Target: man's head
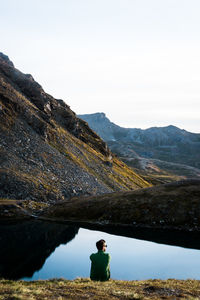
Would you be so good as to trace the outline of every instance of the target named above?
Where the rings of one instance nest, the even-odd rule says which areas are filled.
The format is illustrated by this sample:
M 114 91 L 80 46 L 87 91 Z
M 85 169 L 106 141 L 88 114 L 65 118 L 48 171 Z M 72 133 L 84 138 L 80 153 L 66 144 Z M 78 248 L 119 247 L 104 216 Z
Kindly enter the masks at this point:
M 98 250 L 102 250 L 105 251 L 107 246 L 105 240 L 102 239 L 96 242 L 96 246 Z

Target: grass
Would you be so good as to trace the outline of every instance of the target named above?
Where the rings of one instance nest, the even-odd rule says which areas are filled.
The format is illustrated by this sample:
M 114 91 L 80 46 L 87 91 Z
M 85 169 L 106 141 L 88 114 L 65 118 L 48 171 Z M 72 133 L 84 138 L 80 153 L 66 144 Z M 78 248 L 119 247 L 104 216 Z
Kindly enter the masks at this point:
M 143 226 L 149 226 L 158 228 L 177 228 L 187 230 L 200 230 L 200 215 L 199 204 L 200 188 L 199 181 L 187 181 L 172 183 L 165 185 L 131 191 L 121 192 L 85 197 L 75 197 L 70 200 L 72 201 L 66 201 L 53 206 L 46 211 L 44 211 L 44 215 L 52 219 L 67 220 L 90 222 L 107 222 L 107 224 L 129 224 L 127 225 L 136 224 Z
M 28 217 L 33 214 L 41 212 L 44 209 L 48 207 L 47 203 L 38 202 L 29 200 L 17 200 L 4 198 L 0 198 L 0 219 L 1 221 L 6 220 L 10 220 L 15 222 L 17 220 L 23 220 L 23 219 Z
M 10 199 L 4 198 L 0 198 L 0 205 L 15 205 L 19 203 L 21 201 L 17 200 Z
M 87 278 L 78 278 L 74 280 L 57 279 L 33 281 L 29 282 L 23 281 L 18 281 L 0 280 L 0 300 L 6 300 L 10 299 L 15 300 L 31 300 L 40 299 L 42 300 L 49 299 L 47 300 L 56 299 L 60 300 L 67 299 L 79 300 L 84 299 L 104 300 L 125 299 L 129 300 L 138 299 L 150 299 L 154 300 L 161 299 L 186 299 L 191 300 L 200 299 L 200 281 L 194 280 L 176 280 L 174 279 L 162 280 L 128 281 L 110 280 L 107 282 L 94 282 Z

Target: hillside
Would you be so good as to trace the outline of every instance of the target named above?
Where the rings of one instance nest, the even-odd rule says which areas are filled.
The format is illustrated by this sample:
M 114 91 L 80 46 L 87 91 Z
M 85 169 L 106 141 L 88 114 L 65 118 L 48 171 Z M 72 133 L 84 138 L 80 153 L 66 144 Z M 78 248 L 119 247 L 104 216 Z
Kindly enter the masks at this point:
M 135 128 L 123 128 L 111 122 L 104 113 L 94 113 L 96 114 L 80 115 L 78 116 L 86 121 L 93 130 L 106 142 L 107 142 L 111 150 L 115 153 L 126 163 L 152 183 L 163 183 L 186 178 L 200 178 L 200 134 L 191 133 L 171 125 L 166 127 L 155 127 L 144 130 Z
M 89 127 L 86 122 L 78 118 L 68 105 L 62 100 L 54 98 L 45 92 L 30 74 L 24 74 L 15 68 L 13 64 L 6 55 L 0 53 L 0 199 L 31 200 L 34 207 L 34 202 L 47 203 L 53 203 L 71 198 L 72 196 L 101 194 L 115 191 L 135 189 L 150 185 L 114 156 L 113 156 L 106 143 L 93 131 Z
M 52 220 L 65 220 L 80 221 L 92 224 L 98 224 L 104 226 L 109 226 L 116 225 L 120 227 L 125 225 L 132 226 L 132 230 L 134 233 L 134 228 L 137 227 L 155 229 L 164 229 L 190 231 L 200 231 L 200 208 L 199 204 L 200 198 L 200 180 L 184 180 L 175 182 L 138 190 L 134 191 L 121 192 L 90 197 L 79 198 L 75 197 L 70 201 L 52 206 L 44 212 L 44 216 Z M 82 208 L 84 204 L 84 211 Z

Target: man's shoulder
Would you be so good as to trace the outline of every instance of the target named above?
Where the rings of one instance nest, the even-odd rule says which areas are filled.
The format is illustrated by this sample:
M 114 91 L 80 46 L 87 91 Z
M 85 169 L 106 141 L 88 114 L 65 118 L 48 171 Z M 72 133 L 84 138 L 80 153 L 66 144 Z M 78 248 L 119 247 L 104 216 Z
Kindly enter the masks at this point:
M 94 258 L 98 256 L 98 253 L 93 253 L 90 255 L 90 259 Z
M 107 259 L 105 260 L 110 261 L 111 257 L 109 253 L 105 253 L 104 251 L 103 255 L 104 259 Z
M 100 253 L 98 252 L 96 253 L 92 253 L 90 256 L 90 258 L 95 257 L 102 256 L 102 254 L 107 257 L 110 257 L 110 254 L 109 253 L 101 252 Z

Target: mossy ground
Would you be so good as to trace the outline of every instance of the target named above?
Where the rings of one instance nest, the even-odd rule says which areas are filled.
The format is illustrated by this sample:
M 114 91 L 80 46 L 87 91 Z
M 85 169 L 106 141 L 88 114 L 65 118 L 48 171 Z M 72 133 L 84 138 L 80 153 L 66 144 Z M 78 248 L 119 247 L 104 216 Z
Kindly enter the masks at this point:
M 71 201 L 66 201 L 50 207 L 44 212 L 44 216 L 52 219 L 77 221 L 92 222 L 94 223 L 99 222 L 108 224 L 129 225 L 135 224 L 139 226 L 149 226 L 152 228 L 172 229 L 193 230 L 200 230 L 200 211 L 199 207 L 200 191 L 200 180 L 187 180 L 159 186 L 131 191 L 106 194 L 81 198 L 77 197 L 72 198 Z
M 72 299 L 76 300 L 85 299 L 108 300 L 121 299 L 165 299 L 190 299 L 188 300 L 200 299 L 200 281 L 194 280 L 175 280 L 173 279 L 163 280 L 127 281 L 111 280 L 107 282 L 93 282 L 87 278 L 80 278 L 73 280 L 56 279 L 50 280 L 28 282 L 24 281 L 18 281 L 0 280 L 0 300 L 12 299 L 12 300 L 45 299 Z

